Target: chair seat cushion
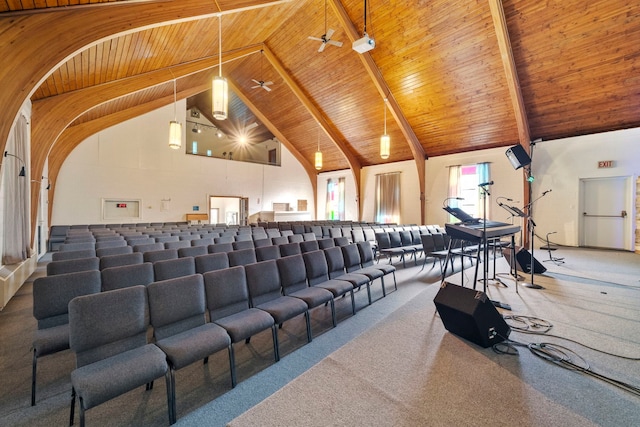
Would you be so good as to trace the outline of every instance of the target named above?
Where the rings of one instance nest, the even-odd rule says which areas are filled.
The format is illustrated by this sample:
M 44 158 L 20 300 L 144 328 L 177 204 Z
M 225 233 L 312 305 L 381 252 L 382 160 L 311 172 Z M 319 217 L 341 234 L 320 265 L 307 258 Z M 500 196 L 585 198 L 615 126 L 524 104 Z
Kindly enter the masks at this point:
M 49 328 L 41 329 L 36 330 L 33 342 L 33 347 L 37 357 L 42 356 L 69 349 L 69 325 L 66 324 L 61 325 Z
M 361 274 L 347 273 L 333 278 L 336 280 L 346 281 L 351 283 L 354 287 L 359 287 L 365 285 L 370 282 L 369 277 Z
M 379 269 L 385 273 L 383 274 L 388 274 L 393 273 L 396 271 L 396 267 L 390 264 L 378 264 L 373 267 Z
M 333 294 L 329 290 L 317 287 L 307 287 L 294 292 L 288 294 L 289 296 L 301 299 L 306 303 L 309 308 L 315 307 L 328 302 L 333 299 Z
M 368 276 L 370 280 L 373 280 L 384 276 L 385 273 L 380 269 L 373 267 L 363 267 L 365 268 L 358 269 L 351 272 L 352 273 Z
M 232 342 L 238 342 L 252 336 L 257 333 L 274 325 L 274 319 L 270 314 L 262 310 L 255 308 L 250 308 L 216 320 L 214 322 L 224 328 L 228 333 L 231 338 Z
M 148 344 L 81 367 L 74 370 L 71 374 L 71 382 L 78 395 L 82 400 L 82 404 L 85 409 L 89 409 L 140 386 L 144 385 L 164 375 L 168 371 L 168 367 L 165 354 L 160 348 L 153 344 Z
M 217 324 L 208 323 L 203 325 L 169 337 L 157 341 L 156 344 L 166 355 L 170 363 L 175 369 L 179 369 L 204 358 L 220 350 L 227 348 L 231 342 L 231 340 L 226 330 Z
M 319 283 L 314 286 L 329 290 L 335 297 L 343 295 L 348 292 L 353 291 L 353 286 L 350 282 L 339 280 L 331 279 L 326 281 Z
M 274 319 L 276 323 L 281 323 L 307 311 L 308 307 L 304 301 L 300 299 L 288 296 L 283 296 L 272 300 L 271 300 L 257 306 L 255 307 L 269 313 Z

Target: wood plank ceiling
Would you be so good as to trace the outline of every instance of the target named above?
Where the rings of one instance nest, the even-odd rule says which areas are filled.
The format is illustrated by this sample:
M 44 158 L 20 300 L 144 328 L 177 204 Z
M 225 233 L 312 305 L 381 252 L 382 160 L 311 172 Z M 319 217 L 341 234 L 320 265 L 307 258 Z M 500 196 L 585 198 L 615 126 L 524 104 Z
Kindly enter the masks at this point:
M 52 31 L 61 38 L 82 39 L 84 48 L 61 51 L 50 67 L 32 78 L 33 88 L 28 88 L 34 111 L 32 164 L 40 165 L 49 154 L 51 167 L 59 167 L 69 151 L 90 133 L 111 125 L 116 116 L 121 121 L 173 102 L 173 79 L 177 80 L 178 98 L 186 98 L 207 90 L 210 78 L 218 72 L 218 11 L 222 11 L 222 42 L 224 75 L 292 147 L 309 171 L 318 144 L 324 155 L 323 172 L 393 162 L 510 145 L 518 143 L 518 127 L 488 0 L 369 0 L 366 31 L 378 44 L 369 54 L 383 89 L 371 77 L 362 56 L 351 49 L 352 32 L 340 17 L 341 10 L 361 37 L 364 24 L 363 0 L 232 1 L 162 0 L 82 0 L 34 1 L 0 0 L 0 34 L 35 38 Z M 551 139 L 640 126 L 640 7 L 636 1 L 583 0 L 503 0 L 504 11 L 531 139 Z M 397 103 L 400 120 L 388 113 L 387 129 L 392 141 L 392 155 L 386 160 L 380 159 L 378 141 L 383 131 L 384 97 L 390 97 Z M 102 37 L 83 35 L 97 22 L 122 19 L 130 28 Z M 318 53 L 319 42 L 306 39 L 325 34 L 325 27 L 335 30 L 331 39 L 344 42 L 343 47 L 330 46 Z M 253 88 L 252 79 L 274 81 L 271 92 Z M 146 12 L 159 14 L 155 24 L 139 17 Z M 0 42 L 0 52 L 6 54 L 16 47 Z M 418 140 L 418 151 L 407 139 L 407 131 Z M 12 121 L 17 111 L 8 111 L 5 121 Z M 21 59 L 16 55 L 3 55 L 8 61 Z M 84 132 L 71 131 L 73 127 L 83 125 Z M 86 21 L 84 13 L 91 13 L 93 21 Z

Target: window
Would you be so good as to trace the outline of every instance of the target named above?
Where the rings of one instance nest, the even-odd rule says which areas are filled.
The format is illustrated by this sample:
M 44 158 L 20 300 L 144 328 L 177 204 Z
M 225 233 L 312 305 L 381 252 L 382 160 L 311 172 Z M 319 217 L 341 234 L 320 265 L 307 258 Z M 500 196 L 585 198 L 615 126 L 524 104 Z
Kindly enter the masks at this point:
M 382 223 L 391 223 L 400 224 L 400 172 L 391 172 L 393 173 L 377 174 L 376 177 L 375 210 L 374 215 L 375 222 Z
M 333 178 L 327 180 L 326 220 L 345 220 L 345 178 Z
M 490 181 L 490 176 L 489 163 L 478 163 L 480 164 L 450 166 L 449 175 L 449 190 L 447 204 L 452 207 L 458 207 L 470 215 L 475 218 L 485 218 L 485 213 L 483 210 L 484 203 L 483 202 L 484 193 L 478 184 Z M 487 198 L 487 207 L 486 218 L 489 219 L 489 211 L 490 203 Z M 453 216 L 449 216 L 449 222 L 455 222 L 457 221 Z M 464 199 L 456 201 L 456 197 Z

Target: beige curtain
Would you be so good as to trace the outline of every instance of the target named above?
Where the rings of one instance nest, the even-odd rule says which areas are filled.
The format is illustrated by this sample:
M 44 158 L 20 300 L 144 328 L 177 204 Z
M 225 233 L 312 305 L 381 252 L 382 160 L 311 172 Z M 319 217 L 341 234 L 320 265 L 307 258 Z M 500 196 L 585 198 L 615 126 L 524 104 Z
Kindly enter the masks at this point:
M 376 184 L 375 207 L 374 217 L 376 222 L 381 223 L 392 223 L 399 224 L 401 215 L 400 208 L 400 182 L 401 172 L 390 172 L 392 173 L 376 174 Z
M 3 175 L 5 187 L 4 220 L 4 235 L 2 263 L 6 265 L 14 264 L 24 261 L 30 256 L 29 221 L 29 200 L 28 196 L 30 177 L 28 166 L 28 121 L 22 114 L 17 121 L 13 131 L 10 135 L 6 147 L 13 147 L 15 157 L 3 157 Z M 19 176 L 20 170 L 25 165 L 26 177 Z

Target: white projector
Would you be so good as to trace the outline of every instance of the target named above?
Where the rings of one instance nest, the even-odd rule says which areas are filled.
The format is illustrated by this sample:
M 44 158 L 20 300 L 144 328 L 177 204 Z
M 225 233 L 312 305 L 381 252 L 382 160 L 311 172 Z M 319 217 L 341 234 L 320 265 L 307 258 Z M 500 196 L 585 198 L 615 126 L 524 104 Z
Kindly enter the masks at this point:
M 361 53 L 367 52 L 375 48 L 375 40 L 371 38 L 365 33 L 363 38 L 357 40 L 352 43 L 352 47 L 356 52 Z

